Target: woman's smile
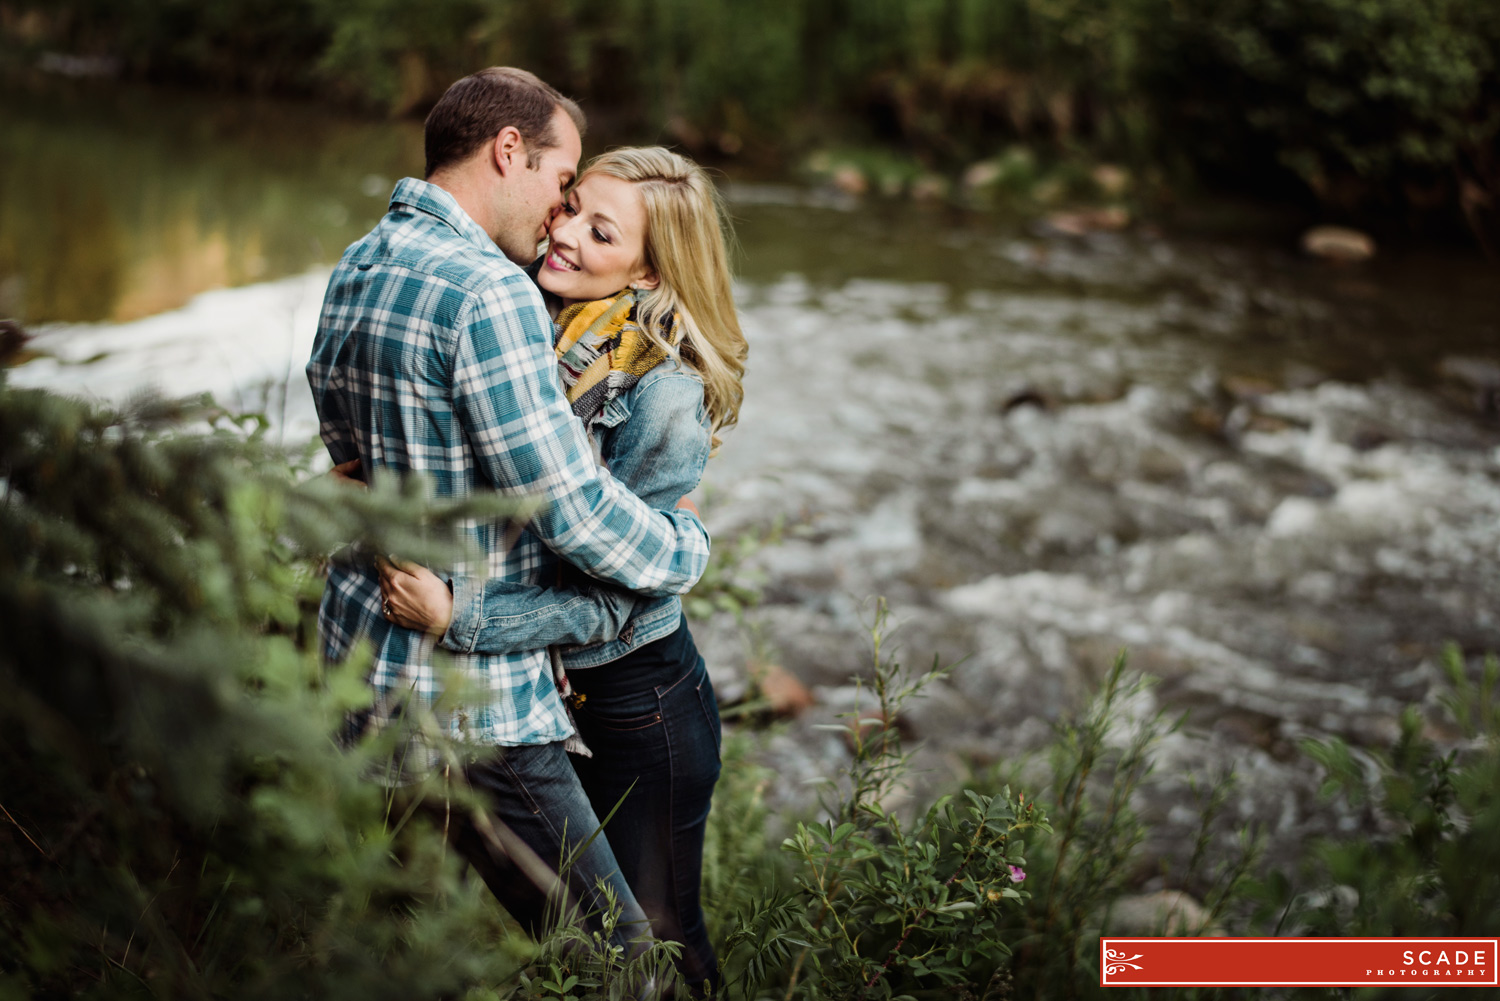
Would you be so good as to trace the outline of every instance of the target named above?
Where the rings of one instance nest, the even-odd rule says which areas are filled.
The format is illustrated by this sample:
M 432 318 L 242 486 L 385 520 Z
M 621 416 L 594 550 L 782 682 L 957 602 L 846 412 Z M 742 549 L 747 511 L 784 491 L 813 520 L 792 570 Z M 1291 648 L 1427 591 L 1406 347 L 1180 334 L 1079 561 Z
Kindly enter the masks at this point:
M 546 260 L 546 266 L 559 271 L 567 271 L 576 272 L 580 270 L 577 265 L 574 265 L 565 258 L 554 248 L 549 253 Z

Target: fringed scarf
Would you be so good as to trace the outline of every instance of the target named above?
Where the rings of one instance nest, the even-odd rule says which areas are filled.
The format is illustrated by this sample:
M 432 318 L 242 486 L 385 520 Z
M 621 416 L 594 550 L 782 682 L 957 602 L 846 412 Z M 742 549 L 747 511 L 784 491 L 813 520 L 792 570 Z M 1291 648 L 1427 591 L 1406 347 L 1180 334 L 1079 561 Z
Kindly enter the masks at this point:
M 628 288 L 609 298 L 576 303 L 561 310 L 555 322 L 555 347 L 567 397 L 575 414 L 591 429 L 608 402 L 629 391 L 645 374 L 669 356 L 668 352 L 640 326 L 637 313 L 639 301 L 635 292 Z M 657 323 L 657 334 L 663 342 L 677 348 L 682 331 L 675 311 Z

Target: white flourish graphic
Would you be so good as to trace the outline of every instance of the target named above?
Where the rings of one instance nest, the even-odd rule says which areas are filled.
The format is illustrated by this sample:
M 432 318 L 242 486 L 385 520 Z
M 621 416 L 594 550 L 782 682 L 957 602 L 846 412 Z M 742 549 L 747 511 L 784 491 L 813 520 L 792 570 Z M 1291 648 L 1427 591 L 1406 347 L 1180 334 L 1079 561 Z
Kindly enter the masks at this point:
M 1126 966 L 1139 971 L 1144 968 L 1132 961 L 1142 958 L 1141 954 L 1126 957 L 1123 951 L 1119 951 L 1112 949 L 1106 949 L 1106 962 L 1105 973 L 1111 975 L 1121 973 Z

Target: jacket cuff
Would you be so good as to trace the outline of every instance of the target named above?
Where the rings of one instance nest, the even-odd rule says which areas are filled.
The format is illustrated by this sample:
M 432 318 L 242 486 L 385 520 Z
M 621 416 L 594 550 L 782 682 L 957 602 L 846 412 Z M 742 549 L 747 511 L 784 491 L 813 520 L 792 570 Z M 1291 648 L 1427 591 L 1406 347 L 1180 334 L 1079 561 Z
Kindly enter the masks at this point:
M 453 614 L 448 628 L 439 641 L 442 647 L 451 651 L 465 654 L 473 652 L 483 618 L 484 578 L 468 575 L 460 575 L 447 579 L 453 595 Z

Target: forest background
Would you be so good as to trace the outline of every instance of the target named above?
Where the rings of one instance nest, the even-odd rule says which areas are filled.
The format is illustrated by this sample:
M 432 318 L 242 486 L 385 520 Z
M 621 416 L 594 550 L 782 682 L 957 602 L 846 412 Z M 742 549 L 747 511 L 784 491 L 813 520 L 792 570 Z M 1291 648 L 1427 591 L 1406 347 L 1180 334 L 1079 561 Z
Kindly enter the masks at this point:
M 394 115 L 421 115 L 450 81 L 483 64 L 521 64 L 582 101 L 607 134 L 672 141 L 703 157 L 786 166 L 816 149 L 845 144 L 888 152 L 872 181 L 897 190 L 928 170 L 955 177 L 966 167 L 1019 147 L 1046 160 L 1084 157 L 1125 163 L 1158 183 L 1144 194 L 1167 197 L 1184 183 L 1318 204 L 1335 220 L 1440 232 L 1466 229 L 1493 248 L 1500 201 L 1500 7 L 1480 0 L 786 0 L 560 0 L 543 4 L 526 0 L 217 0 L 8 0 L 0 5 L 0 41 L 12 65 L 50 58 L 56 70 L 312 97 Z

